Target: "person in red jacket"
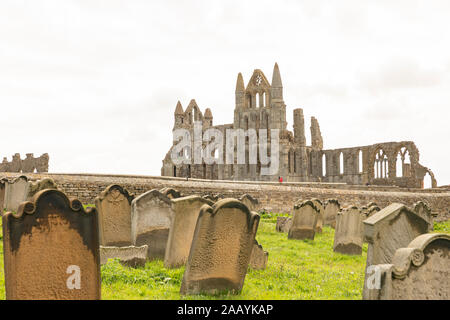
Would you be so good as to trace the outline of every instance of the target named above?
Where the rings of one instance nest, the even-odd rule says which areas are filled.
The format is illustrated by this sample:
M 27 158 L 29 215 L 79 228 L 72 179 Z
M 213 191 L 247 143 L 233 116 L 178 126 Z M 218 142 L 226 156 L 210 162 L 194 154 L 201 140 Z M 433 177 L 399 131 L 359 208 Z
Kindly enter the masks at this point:
M 280 175 L 279 177 L 279 182 L 282 183 L 283 181 L 283 179 Z

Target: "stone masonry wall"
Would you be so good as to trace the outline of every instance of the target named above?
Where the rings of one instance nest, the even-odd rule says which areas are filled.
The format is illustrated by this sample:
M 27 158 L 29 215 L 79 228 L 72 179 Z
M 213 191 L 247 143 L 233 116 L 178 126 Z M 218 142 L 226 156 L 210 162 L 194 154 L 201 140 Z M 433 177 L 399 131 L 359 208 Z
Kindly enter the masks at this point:
M 450 220 L 450 191 L 444 188 L 426 189 L 412 189 L 384 186 L 360 186 L 335 183 L 299 183 L 245 182 L 191 179 L 166 177 L 114 175 L 88 174 L 26 174 L 32 180 L 41 179 L 47 177 L 53 178 L 59 188 L 71 197 L 76 197 L 84 204 L 93 204 L 95 197 L 109 185 L 114 184 L 122 185 L 137 196 L 153 188 L 173 187 L 178 190 L 184 195 L 196 194 L 200 195 L 221 193 L 226 197 L 232 197 L 237 198 L 247 193 L 259 200 L 262 207 L 269 211 L 290 213 L 295 201 L 299 199 L 317 198 L 324 200 L 331 198 L 337 198 L 343 207 L 352 204 L 362 206 L 372 201 L 377 203 L 381 208 L 393 202 L 399 202 L 410 206 L 420 200 L 428 203 L 436 217 L 436 221 Z M 3 176 L 12 177 L 17 176 L 17 173 L 2 173 Z

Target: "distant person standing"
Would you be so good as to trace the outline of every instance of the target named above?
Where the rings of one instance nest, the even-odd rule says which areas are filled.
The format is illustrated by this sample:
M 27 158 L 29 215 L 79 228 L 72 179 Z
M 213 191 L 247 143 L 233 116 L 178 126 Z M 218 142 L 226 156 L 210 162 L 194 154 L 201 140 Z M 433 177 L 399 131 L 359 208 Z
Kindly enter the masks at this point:
M 279 177 L 279 182 L 282 183 L 283 181 L 283 179 L 280 175 Z

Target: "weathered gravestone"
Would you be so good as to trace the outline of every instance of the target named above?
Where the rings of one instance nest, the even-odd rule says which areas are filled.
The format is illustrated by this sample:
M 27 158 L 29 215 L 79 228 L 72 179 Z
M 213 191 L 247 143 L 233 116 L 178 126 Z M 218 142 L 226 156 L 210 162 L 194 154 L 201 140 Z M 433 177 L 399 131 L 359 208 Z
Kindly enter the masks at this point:
M 36 181 L 35 183 L 31 182 L 29 186 L 28 194 L 27 196 L 29 200 L 31 198 L 40 191 L 47 189 L 58 189 L 56 184 L 53 179 L 49 178 L 44 178 L 44 179 Z
M 182 197 L 181 196 L 180 192 L 172 188 L 166 187 L 161 189 L 160 188 L 160 192 L 165 195 L 170 199 L 174 199 Z
M 315 235 L 317 222 L 320 214 L 320 209 L 316 205 L 316 203 L 311 201 L 312 200 L 307 200 L 294 205 L 294 210 L 292 220 L 292 224 L 289 230 L 288 235 L 288 239 L 312 239 L 313 241 Z
M 337 199 L 329 199 L 325 202 L 324 215 L 324 224 L 330 226 L 333 228 L 337 227 L 336 226 L 336 217 L 337 213 L 341 210 L 340 205 Z
M 311 200 L 319 210 L 319 213 L 315 228 L 315 232 L 320 233 L 322 233 L 323 229 L 324 219 L 324 207 L 322 202 L 318 199 L 314 198 L 315 199 L 311 199 Z
M 333 251 L 345 254 L 354 255 L 361 255 L 363 242 L 363 224 L 364 216 L 356 206 L 351 206 L 341 210 L 337 215 L 336 220 L 336 226 L 335 231 Z
M 206 194 L 208 195 L 204 195 L 203 198 L 211 201 L 215 202 L 221 199 L 224 199 L 224 196 L 221 194 L 214 194 L 216 195 L 210 194 Z
M 5 190 L 4 203 L 4 207 L 6 211 L 17 212 L 19 206 L 22 202 L 27 201 L 30 184 L 31 184 L 26 176 L 20 176 L 10 181 L 5 181 Z
M 362 211 L 366 218 L 370 217 L 381 210 L 378 206 L 374 205 L 373 205 L 369 207 L 365 207 Z
M 276 231 L 285 233 L 289 232 L 289 230 L 292 224 L 292 218 L 290 217 L 277 217 L 276 227 Z
M 259 201 L 250 195 L 249 194 L 245 194 L 238 199 L 248 207 L 250 211 L 256 211 L 259 203 Z
M 0 178 L 0 214 L 2 214 L 3 213 L 4 205 L 5 191 L 7 179 L 6 178 L 2 178 L 1 180 Z
M 255 240 L 254 243 L 251 255 L 249 264 L 250 268 L 254 269 L 255 270 L 262 270 L 266 268 L 268 261 L 268 255 L 269 255 L 267 251 L 264 251 L 263 247 Z
M 173 219 L 170 227 L 164 260 L 164 266 L 167 268 L 174 268 L 179 267 L 185 264 L 188 258 L 197 221 L 200 210 L 201 207 L 206 204 L 212 206 L 214 202 L 197 196 L 189 196 L 172 200 Z
M 180 291 L 181 294 L 217 293 L 227 291 L 233 293 L 239 293 L 242 289 L 254 243 L 260 217 L 256 212 L 252 212 L 241 202 L 235 199 L 222 199 L 212 206 L 204 205 L 200 211 Z
M 132 219 L 131 234 L 132 232 L 132 243 L 136 246 L 148 245 L 148 260 L 160 259 L 164 259 L 169 232 L 173 217 L 173 213 L 171 200 L 166 195 L 162 194 L 159 190 L 153 189 L 141 195 L 133 200 L 131 213 Z
M 124 188 L 118 185 L 109 185 L 95 200 L 95 204 L 99 214 L 100 236 L 100 243 L 104 246 L 128 246 L 132 244 L 131 233 L 131 201 L 135 197 Z
M 368 242 L 368 246 L 366 266 L 365 281 L 363 292 L 363 299 L 371 299 L 378 300 L 380 297 L 380 289 L 367 287 L 367 279 L 372 275 L 367 271 L 371 271 L 372 265 L 388 264 L 392 264 L 392 259 L 397 249 L 405 247 L 415 238 L 420 235 L 428 232 L 432 225 L 432 219 L 431 215 L 422 215 L 408 208 L 404 204 L 393 203 L 370 217 L 363 221 L 364 227 L 364 240 Z
M 117 247 L 105 246 L 100 246 L 100 262 L 102 265 L 107 263 L 109 259 L 119 259 L 120 263 L 126 266 L 133 267 L 144 266 L 147 260 L 148 245 L 138 247 L 134 246 Z
M 386 300 L 450 300 L 450 234 L 436 233 L 427 233 L 417 237 L 405 248 L 401 248 L 397 249 L 392 260 L 392 264 L 378 265 L 373 266 L 374 270 L 379 273 L 372 283 L 372 285 L 379 285 L 380 289 L 379 299 Z
M 8 212 L 3 217 L 5 285 L 7 299 L 100 299 L 100 272 L 99 249 L 98 218 L 96 210 L 92 208 L 85 211 L 80 201 L 68 199 L 65 194 L 57 190 L 43 190 L 36 194 L 31 201 L 23 202 L 16 213 Z

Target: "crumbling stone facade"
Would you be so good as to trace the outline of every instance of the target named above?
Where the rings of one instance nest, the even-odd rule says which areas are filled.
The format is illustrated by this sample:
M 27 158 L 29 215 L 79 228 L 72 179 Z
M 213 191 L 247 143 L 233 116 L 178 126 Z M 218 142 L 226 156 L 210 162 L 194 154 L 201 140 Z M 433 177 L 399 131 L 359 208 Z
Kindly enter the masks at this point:
M 261 175 L 261 164 L 258 157 L 257 164 L 249 164 L 249 139 L 246 139 L 246 157 L 245 164 L 221 164 L 217 163 L 209 164 L 185 164 L 175 165 L 170 156 L 175 143 L 164 158 L 161 172 L 162 176 L 243 181 L 277 181 L 280 175 L 284 181 L 301 182 L 342 182 L 351 184 L 391 185 L 405 187 L 422 188 L 425 175 L 429 173 L 433 188 L 437 186 L 436 180 L 431 170 L 419 164 L 419 152 L 414 143 L 410 141 L 379 143 L 374 145 L 328 150 L 323 150 L 323 141 L 318 120 L 314 117 L 311 118 L 311 145 L 307 145 L 305 135 L 305 125 L 303 109 L 299 108 L 293 110 L 293 132 L 287 129 L 286 112 L 286 105 L 283 99 L 283 88 L 279 67 L 275 63 L 271 84 L 261 70 L 255 69 L 246 87 L 241 73 L 238 74 L 235 93 L 234 121 L 230 124 L 213 125 L 213 115 L 208 107 L 203 115 L 195 100 L 191 100 L 185 111 L 178 100 L 174 115 L 175 120 L 173 129 L 187 129 L 194 138 L 194 122 L 201 122 L 203 132 L 209 128 L 220 129 L 225 140 L 227 129 L 255 129 L 259 135 L 259 129 L 268 129 L 267 138 L 270 143 L 270 129 L 279 129 L 279 170 L 277 175 Z M 224 140 L 222 154 L 224 159 L 226 143 Z M 194 143 L 187 154 L 193 155 Z
M 37 158 L 34 157 L 33 153 L 27 153 L 26 158 L 22 160 L 20 155 L 21 154 L 17 153 L 12 156 L 12 160 L 10 163 L 5 156 L 0 164 L 0 172 L 34 173 L 32 172 L 43 173 L 48 172 L 49 164 L 49 155 L 46 153 Z

